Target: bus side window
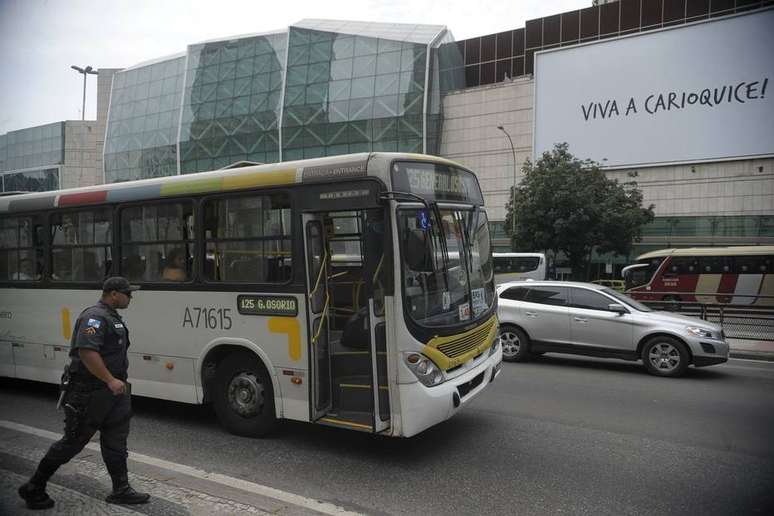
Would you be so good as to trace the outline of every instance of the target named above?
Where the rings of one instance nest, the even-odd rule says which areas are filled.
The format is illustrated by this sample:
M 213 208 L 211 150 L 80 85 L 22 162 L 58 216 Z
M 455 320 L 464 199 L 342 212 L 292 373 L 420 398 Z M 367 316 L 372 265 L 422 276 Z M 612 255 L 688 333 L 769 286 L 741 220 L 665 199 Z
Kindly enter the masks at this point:
M 727 269 L 725 262 L 725 257 L 719 256 L 707 256 L 698 258 L 698 271 L 703 274 L 718 274 L 724 271 L 724 267 Z

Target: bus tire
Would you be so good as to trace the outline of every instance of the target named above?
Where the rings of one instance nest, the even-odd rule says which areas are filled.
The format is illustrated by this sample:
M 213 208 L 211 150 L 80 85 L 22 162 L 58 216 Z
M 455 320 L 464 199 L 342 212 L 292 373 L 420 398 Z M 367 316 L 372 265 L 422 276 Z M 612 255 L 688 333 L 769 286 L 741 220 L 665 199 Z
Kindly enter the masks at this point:
M 652 338 L 644 345 L 641 358 L 648 372 L 656 376 L 667 377 L 678 377 L 684 374 L 689 364 L 690 358 L 689 352 L 683 343 L 677 339 L 666 335 L 660 335 Z
M 675 311 L 681 311 L 681 301 L 682 301 L 680 297 L 676 295 L 667 295 L 662 298 L 662 302 L 670 304 L 667 308 Z
M 530 354 L 529 350 L 530 342 L 529 338 L 525 332 L 519 328 L 515 326 L 507 324 L 501 324 L 499 332 L 500 340 L 503 352 L 503 360 L 507 361 L 520 362 L 526 361 L 530 358 Z
M 272 381 L 265 367 L 256 355 L 246 350 L 227 355 L 217 367 L 214 383 L 214 396 L 213 403 L 215 411 L 222 426 L 231 433 L 247 437 L 260 437 L 272 431 L 276 424 L 276 417 Z

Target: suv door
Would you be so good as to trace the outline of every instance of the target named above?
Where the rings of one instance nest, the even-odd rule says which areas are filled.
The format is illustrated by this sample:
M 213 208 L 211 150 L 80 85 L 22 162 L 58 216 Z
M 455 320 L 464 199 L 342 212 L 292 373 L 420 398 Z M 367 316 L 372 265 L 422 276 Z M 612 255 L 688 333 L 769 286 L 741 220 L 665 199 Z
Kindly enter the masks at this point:
M 525 329 L 533 342 L 533 349 L 539 348 L 541 344 L 570 344 L 570 327 L 568 303 L 568 288 L 559 286 L 530 286 L 522 306 L 522 316 L 521 320 Z
M 608 310 L 608 304 L 619 304 L 616 300 L 594 290 L 580 287 L 570 287 L 570 315 L 571 335 L 573 343 L 578 346 L 597 351 L 636 352 L 636 346 L 633 341 L 633 325 L 630 313 L 621 314 Z

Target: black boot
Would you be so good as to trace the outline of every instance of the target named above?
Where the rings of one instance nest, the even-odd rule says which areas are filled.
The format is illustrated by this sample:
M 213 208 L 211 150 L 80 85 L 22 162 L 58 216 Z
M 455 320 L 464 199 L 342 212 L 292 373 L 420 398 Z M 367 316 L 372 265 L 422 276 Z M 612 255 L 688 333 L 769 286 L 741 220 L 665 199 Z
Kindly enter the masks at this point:
M 42 486 L 31 482 L 27 482 L 18 489 L 18 493 L 21 498 L 25 500 L 27 507 L 34 510 L 47 509 L 54 506 L 54 500 L 50 498 L 45 489 L 45 484 Z
M 150 495 L 147 493 L 140 493 L 134 490 L 128 483 L 128 476 L 123 474 L 113 478 L 113 492 L 106 497 L 106 502 L 114 504 L 127 504 L 131 505 L 138 504 L 142 504 L 148 502 Z

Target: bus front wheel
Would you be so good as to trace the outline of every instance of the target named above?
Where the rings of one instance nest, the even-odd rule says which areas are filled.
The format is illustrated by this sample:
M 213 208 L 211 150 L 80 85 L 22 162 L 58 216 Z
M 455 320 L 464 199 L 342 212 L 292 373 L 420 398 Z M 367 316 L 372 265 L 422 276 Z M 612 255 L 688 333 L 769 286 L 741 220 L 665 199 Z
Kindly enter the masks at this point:
M 255 437 L 262 436 L 270 432 L 276 424 L 273 389 L 271 379 L 266 369 L 255 354 L 248 352 L 237 352 L 229 355 L 218 365 L 215 378 L 214 409 L 222 426 L 232 433 L 240 436 Z

